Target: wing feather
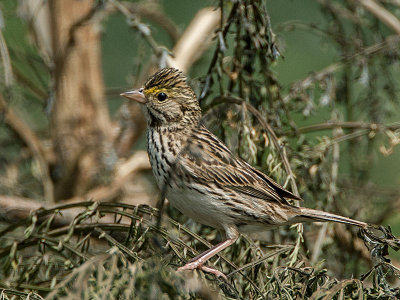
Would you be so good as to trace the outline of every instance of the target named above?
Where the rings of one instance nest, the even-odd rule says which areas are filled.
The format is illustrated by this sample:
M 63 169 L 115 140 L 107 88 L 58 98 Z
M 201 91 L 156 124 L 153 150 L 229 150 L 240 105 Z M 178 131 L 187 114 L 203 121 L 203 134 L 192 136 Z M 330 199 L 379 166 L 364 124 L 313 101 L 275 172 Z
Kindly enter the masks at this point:
M 179 172 L 194 178 L 198 181 L 208 182 L 212 182 L 222 187 L 226 187 L 244 195 L 275 202 L 288 204 L 285 198 L 300 200 L 301 199 L 285 189 L 266 175 L 251 166 L 239 158 L 235 157 L 229 149 L 214 135 L 204 127 L 200 127 L 194 134 L 181 154 L 176 166 Z

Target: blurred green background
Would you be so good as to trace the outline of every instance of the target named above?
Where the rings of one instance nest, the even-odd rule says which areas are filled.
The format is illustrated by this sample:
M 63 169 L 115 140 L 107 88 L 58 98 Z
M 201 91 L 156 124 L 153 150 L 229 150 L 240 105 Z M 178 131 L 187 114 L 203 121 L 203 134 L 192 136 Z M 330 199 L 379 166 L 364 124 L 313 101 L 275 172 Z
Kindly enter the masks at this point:
M 274 63 L 273 69 L 278 80 L 285 90 L 289 88 L 290 84 L 305 77 L 312 72 L 318 71 L 331 64 L 340 60 L 340 54 L 331 42 L 315 32 L 307 28 L 287 30 L 288 24 L 295 22 L 317 25 L 323 27 L 326 21 L 320 11 L 318 1 L 308 0 L 271 0 L 267 2 L 272 24 L 283 56 Z M 132 76 L 137 69 L 138 64 L 137 57 L 138 52 L 149 51 L 148 46 L 144 44 L 140 36 L 129 28 L 124 17 L 120 14 L 111 14 L 102 23 L 102 61 L 107 92 L 107 96 L 111 115 L 115 112 L 124 100 L 119 97 L 119 93 L 132 87 L 133 83 Z M 45 92 L 49 83 L 49 72 L 38 59 L 37 53 L 29 39 L 27 24 L 16 14 L 18 2 L 13 0 L 2 0 L 0 4 L 3 15 L 3 33 L 10 52 L 13 63 Z M 371 181 L 377 185 L 400 193 L 400 150 L 398 146 L 392 155 L 385 156 L 377 150 L 371 163 L 372 173 Z M 10 105 L 16 106 L 23 115 L 25 120 L 38 132 L 44 132 L 48 125 L 45 115 L 46 99 L 41 99 L 21 88 L 20 98 Z M 217 5 L 216 1 L 178 0 L 164 1 L 160 2 L 166 14 L 175 22 L 182 32 L 199 9 L 203 7 Z M 307 125 L 323 122 L 330 119 L 329 109 L 318 109 L 318 114 L 305 117 L 300 113 L 294 112 L 293 117 L 299 125 Z M 202 76 L 207 69 L 214 46 L 191 68 L 189 76 L 196 78 Z M 172 44 L 163 30 L 154 24 L 149 23 L 153 35 L 157 42 L 171 48 Z M 395 234 L 400 236 L 400 216 L 398 215 L 389 220 Z M 340 172 L 346 172 L 348 161 L 342 158 Z M 392 120 L 384 120 L 388 123 L 399 120 L 400 110 L 393 115 Z M 2 151 L 12 151 L 12 147 L 2 148 Z M 342 147 L 343 151 L 343 157 L 346 158 L 346 147 Z M 325 134 L 330 135 L 329 129 Z
M 291 83 L 304 78 L 312 72 L 318 71 L 339 60 L 340 56 L 332 43 L 311 31 L 304 29 L 289 31 L 284 30 L 283 25 L 293 21 L 314 24 L 322 27 L 325 22 L 320 12 L 318 3 L 312 0 L 272 0 L 267 2 L 267 6 L 270 12 L 271 22 L 281 46 L 283 57 L 274 64 L 273 68 L 279 81 L 287 89 Z M 111 89 L 119 89 L 123 91 L 131 88 L 131 77 L 134 70 L 136 53 L 139 44 L 144 44 L 140 37 L 128 30 L 124 18 L 118 14 L 108 18 L 103 27 L 103 54 L 104 77 L 107 87 Z M 380 162 L 373 164 L 373 182 L 384 187 L 399 189 L 400 183 L 400 149 L 395 147 L 395 152 L 389 156 L 385 156 L 380 153 L 376 153 L 376 159 Z M 176 0 L 178 1 L 162 1 L 165 13 L 183 30 L 199 9 L 208 5 L 215 5 L 215 1 Z M 323 122 L 329 120 L 330 116 L 327 109 L 326 114 L 312 115 L 306 118 L 297 113 L 293 115 L 300 125 L 308 125 Z M 211 50 L 189 71 L 191 76 L 203 76 L 208 67 Z M 164 43 L 168 47 L 172 46 L 163 31 L 153 25 L 152 31 L 157 40 Z M 110 104 L 115 110 L 124 100 L 115 95 L 110 97 Z M 399 114 L 388 122 L 398 121 Z M 330 134 L 329 129 L 325 133 Z

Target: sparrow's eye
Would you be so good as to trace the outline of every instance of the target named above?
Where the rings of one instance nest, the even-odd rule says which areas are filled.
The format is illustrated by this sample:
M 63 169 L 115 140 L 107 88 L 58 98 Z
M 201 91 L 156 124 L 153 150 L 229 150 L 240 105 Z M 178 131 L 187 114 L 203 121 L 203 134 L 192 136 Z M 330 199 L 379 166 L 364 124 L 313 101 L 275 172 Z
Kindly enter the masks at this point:
M 167 94 L 166 94 L 162 92 L 158 94 L 157 97 L 157 98 L 160 102 L 164 101 L 168 98 Z

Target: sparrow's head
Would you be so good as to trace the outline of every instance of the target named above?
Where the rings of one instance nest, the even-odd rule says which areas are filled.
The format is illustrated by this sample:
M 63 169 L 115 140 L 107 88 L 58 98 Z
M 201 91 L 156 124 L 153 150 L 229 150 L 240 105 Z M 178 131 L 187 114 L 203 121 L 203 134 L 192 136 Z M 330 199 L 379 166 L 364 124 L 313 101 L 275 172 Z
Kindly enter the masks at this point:
M 197 123 L 201 116 L 201 111 L 195 94 L 191 87 L 187 84 L 185 75 L 179 70 L 172 68 L 164 68 L 157 72 L 148 79 L 143 88 L 122 93 L 121 95 L 129 99 L 134 100 L 142 104 L 146 105 L 149 116 L 150 125 L 168 125 L 174 123 Z

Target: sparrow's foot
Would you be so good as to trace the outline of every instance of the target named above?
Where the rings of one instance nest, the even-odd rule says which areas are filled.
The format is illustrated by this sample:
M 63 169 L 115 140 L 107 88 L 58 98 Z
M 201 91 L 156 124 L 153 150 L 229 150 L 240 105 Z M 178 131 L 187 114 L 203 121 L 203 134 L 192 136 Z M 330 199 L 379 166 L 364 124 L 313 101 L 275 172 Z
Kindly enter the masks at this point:
M 198 269 L 208 273 L 214 274 L 217 277 L 221 277 L 227 281 L 228 280 L 225 274 L 224 274 L 218 270 L 208 267 L 207 267 L 203 265 L 197 261 L 193 261 L 195 262 L 190 262 L 183 266 L 178 268 L 177 271 L 191 270 Z

